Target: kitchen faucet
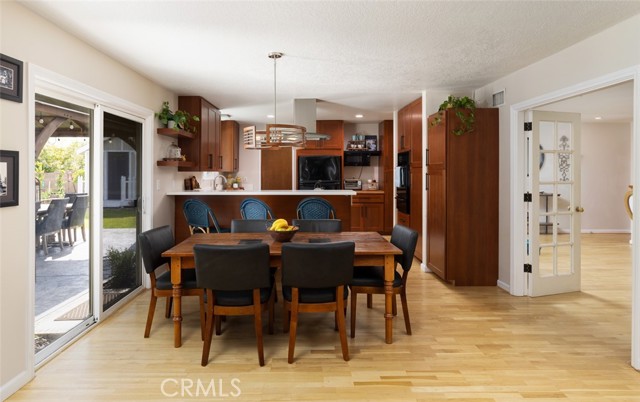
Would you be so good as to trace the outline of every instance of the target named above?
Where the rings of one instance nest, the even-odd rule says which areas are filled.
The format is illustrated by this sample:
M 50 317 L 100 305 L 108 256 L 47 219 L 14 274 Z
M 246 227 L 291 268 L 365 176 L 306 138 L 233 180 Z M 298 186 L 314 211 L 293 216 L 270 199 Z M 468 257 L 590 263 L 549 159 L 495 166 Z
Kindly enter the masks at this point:
M 220 191 L 224 190 L 224 185 L 228 184 L 227 183 L 227 178 L 223 175 L 219 175 L 215 177 L 213 182 L 214 186 L 214 188 L 216 191 Z M 222 183 L 218 184 L 217 185 L 218 178 L 222 178 Z

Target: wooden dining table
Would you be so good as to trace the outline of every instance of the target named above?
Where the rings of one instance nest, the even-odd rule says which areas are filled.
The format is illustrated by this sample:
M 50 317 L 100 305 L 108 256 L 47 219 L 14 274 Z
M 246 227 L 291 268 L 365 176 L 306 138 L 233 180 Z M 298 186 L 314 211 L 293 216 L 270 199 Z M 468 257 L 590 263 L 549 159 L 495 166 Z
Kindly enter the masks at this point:
M 392 344 L 393 313 L 392 309 L 393 301 L 393 285 L 395 266 L 395 256 L 403 252 L 376 232 L 353 232 L 323 233 L 298 232 L 290 242 L 297 243 L 354 241 L 355 247 L 354 266 L 384 266 L 385 296 L 385 309 L 384 313 L 385 327 L 385 343 Z M 269 245 L 270 251 L 271 266 L 281 266 L 282 243 L 274 241 L 269 233 L 196 233 L 163 253 L 162 256 L 170 258 L 171 280 L 173 287 L 173 295 L 174 347 L 178 348 L 182 345 L 181 336 L 182 313 L 181 298 L 181 269 L 195 269 L 193 246 L 197 244 L 224 245 L 233 245 L 254 242 L 262 242 Z

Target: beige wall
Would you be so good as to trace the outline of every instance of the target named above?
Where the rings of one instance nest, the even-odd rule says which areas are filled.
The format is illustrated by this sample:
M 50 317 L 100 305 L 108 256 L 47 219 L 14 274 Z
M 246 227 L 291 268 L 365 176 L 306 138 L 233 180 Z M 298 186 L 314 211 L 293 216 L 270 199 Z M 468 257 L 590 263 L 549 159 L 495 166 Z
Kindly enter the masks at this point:
M 538 62 L 476 90 L 476 98 L 480 106 L 490 105 L 492 94 L 505 89 L 505 104 L 500 109 L 500 206 L 499 245 L 500 249 L 499 270 L 499 281 L 510 285 L 510 268 L 511 258 L 510 241 L 511 237 L 510 222 L 511 207 L 510 164 L 511 131 L 510 106 L 522 102 L 625 69 L 640 65 L 640 14 Z
M 0 99 L 0 149 L 20 151 L 20 189 L 19 206 L 0 209 L 0 383 L 3 398 L 16 387 L 29 380 L 31 374 L 29 360 L 33 350 L 33 334 L 29 333 L 32 314 L 29 309 L 33 302 L 26 291 L 30 285 L 34 264 L 25 252 L 15 252 L 30 247 L 29 237 L 34 228 L 28 224 L 33 203 L 29 198 L 27 177 L 29 172 L 28 155 L 29 142 L 34 141 L 33 134 L 28 132 L 28 93 L 30 86 L 27 69 L 34 64 L 142 107 L 156 111 L 165 99 L 177 104 L 176 95 L 136 73 L 65 32 L 13 1 L 1 1 L 0 6 L 0 52 L 24 62 L 25 66 L 23 104 Z M 155 225 L 173 223 L 173 201 L 166 197 L 155 196 L 152 211 Z M 164 194 L 164 183 L 174 182 L 175 170 L 161 170 L 156 167 L 153 180 L 160 179 L 162 189 L 154 194 Z M 161 155 L 169 141 L 159 138 L 155 142 L 155 155 Z

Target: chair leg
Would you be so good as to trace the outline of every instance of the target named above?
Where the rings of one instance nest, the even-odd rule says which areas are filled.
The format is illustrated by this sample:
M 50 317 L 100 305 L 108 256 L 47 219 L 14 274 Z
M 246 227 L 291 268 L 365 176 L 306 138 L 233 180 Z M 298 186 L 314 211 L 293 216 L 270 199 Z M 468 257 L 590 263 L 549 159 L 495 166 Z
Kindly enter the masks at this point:
M 165 314 L 165 318 L 170 318 L 171 316 L 172 304 L 173 298 L 172 296 L 168 296 L 166 299 Z
M 351 310 L 350 325 L 351 331 L 350 335 L 352 339 L 355 337 L 356 316 L 357 298 L 357 293 L 352 291 L 351 294 Z
M 345 317 L 343 313 L 344 309 L 344 298 L 342 297 L 343 287 L 341 286 L 338 289 L 338 295 L 342 296 L 337 298 L 337 314 L 336 314 L 338 322 L 339 333 L 342 351 L 342 356 L 345 361 L 349 361 L 349 354 L 346 334 L 346 330 Z
M 213 312 L 213 307 L 209 307 L 207 310 L 207 316 L 208 318 L 206 322 L 205 334 L 205 338 L 203 344 L 203 349 L 201 361 L 202 367 L 207 366 L 209 358 L 211 344 L 212 340 L 213 332 L 213 323 L 217 318 Z
M 372 303 L 373 297 L 372 299 L 372 294 L 368 293 L 367 296 L 367 308 L 371 309 L 372 307 Z
M 293 363 L 294 357 L 296 337 L 297 326 L 298 316 L 298 303 L 299 305 L 298 296 L 298 289 L 293 287 L 292 291 L 291 314 L 289 337 L 288 360 L 289 364 Z
M 43 239 L 42 243 L 42 247 L 45 255 L 48 255 L 48 249 L 47 234 L 43 234 L 45 235 L 42 235 L 42 239 Z
M 63 239 L 63 231 L 61 228 L 60 231 L 58 233 L 58 237 L 61 250 L 64 250 Z
M 85 227 L 83 224 L 81 227 L 81 232 L 83 240 L 83 242 L 86 242 L 86 238 Z
M 409 316 L 407 299 L 405 290 L 404 287 L 400 294 L 405 324 L 407 334 L 412 335 L 410 320 Z
M 253 289 L 254 295 L 253 294 L 254 305 L 254 322 L 259 362 L 259 366 L 264 366 L 264 351 L 263 344 L 262 321 L 262 315 L 261 310 L 259 289 Z
M 151 290 L 151 296 L 148 313 L 145 330 L 144 337 L 144 338 L 148 338 L 149 336 L 155 310 L 157 298 L 153 292 L 153 290 Z
M 201 337 L 203 341 L 205 338 L 205 333 L 206 327 L 205 329 L 206 321 L 205 305 L 204 300 L 204 290 L 199 296 L 200 315 L 201 331 Z
M 393 295 L 392 304 L 392 312 L 393 316 L 397 316 L 397 304 L 395 294 Z
M 217 336 L 221 335 L 221 325 L 222 317 L 218 315 L 216 315 L 215 318 L 215 322 L 216 334 Z

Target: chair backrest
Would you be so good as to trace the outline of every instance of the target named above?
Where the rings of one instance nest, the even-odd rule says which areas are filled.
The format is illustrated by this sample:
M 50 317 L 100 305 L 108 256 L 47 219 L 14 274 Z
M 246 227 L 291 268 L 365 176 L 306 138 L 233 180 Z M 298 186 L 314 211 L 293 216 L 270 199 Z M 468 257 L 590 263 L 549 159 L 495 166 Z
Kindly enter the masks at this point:
M 274 217 L 273 211 L 271 209 L 266 203 L 261 200 L 254 198 L 247 198 L 242 201 L 240 207 L 240 211 L 242 219 L 273 219 Z
M 266 232 L 268 228 L 275 221 L 272 219 L 233 219 L 231 222 L 231 233 L 257 233 Z
M 392 231 L 390 242 L 403 251 L 403 254 L 395 256 L 395 261 L 400 264 L 404 271 L 409 271 L 411 268 L 414 256 L 415 249 L 417 244 L 418 234 L 416 231 L 401 225 L 395 225 Z
M 335 209 L 329 202 L 322 198 L 316 197 L 309 197 L 300 201 L 297 207 L 297 217 L 300 219 L 335 219 Z
M 208 231 L 210 219 L 213 224 L 217 232 L 221 232 L 220 227 L 214 214 L 210 207 L 205 203 L 197 199 L 187 199 L 183 205 L 183 212 L 188 225 L 193 228 L 197 228 L 204 232 Z
M 292 219 L 292 225 L 299 227 L 300 232 L 341 232 L 342 230 L 341 219 Z
M 197 286 L 203 288 L 224 291 L 236 291 L 270 287 L 270 263 L 269 246 L 265 243 L 256 243 L 252 244 L 226 245 L 210 245 L 198 244 L 194 246 L 195 265 Z
M 40 224 L 36 226 L 37 234 L 44 234 L 56 232 L 62 229 L 62 224 L 66 210 L 66 206 L 68 202 L 68 198 L 58 198 L 56 199 L 52 199 L 47 210 L 47 213 Z
M 353 266 L 355 246 L 355 242 L 337 242 L 333 243 L 286 243 L 282 245 L 282 285 L 301 288 L 321 288 L 334 287 L 351 283 L 353 276 Z
M 88 195 L 76 195 L 75 201 L 73 203 L 72 209 L 69 218 L 69 227 L 83 226 L 89 201 Z
M 89 195 L 86 193 L 65 193 L 64 197 L 69 199 L 68 203 L 69 203 L 73 204 L 78 196 L 85 195 L 83 196 Z
M 162 265 L 170 263 L 170 258 L 160 256 L 162 253 L 175 245 L 175 242 L 172 230 L 168 224 L 164 226 L 148 230 L 139 234 L 138 236 L 141 253 L 142 258 L 146 272 L 149 274 Z

